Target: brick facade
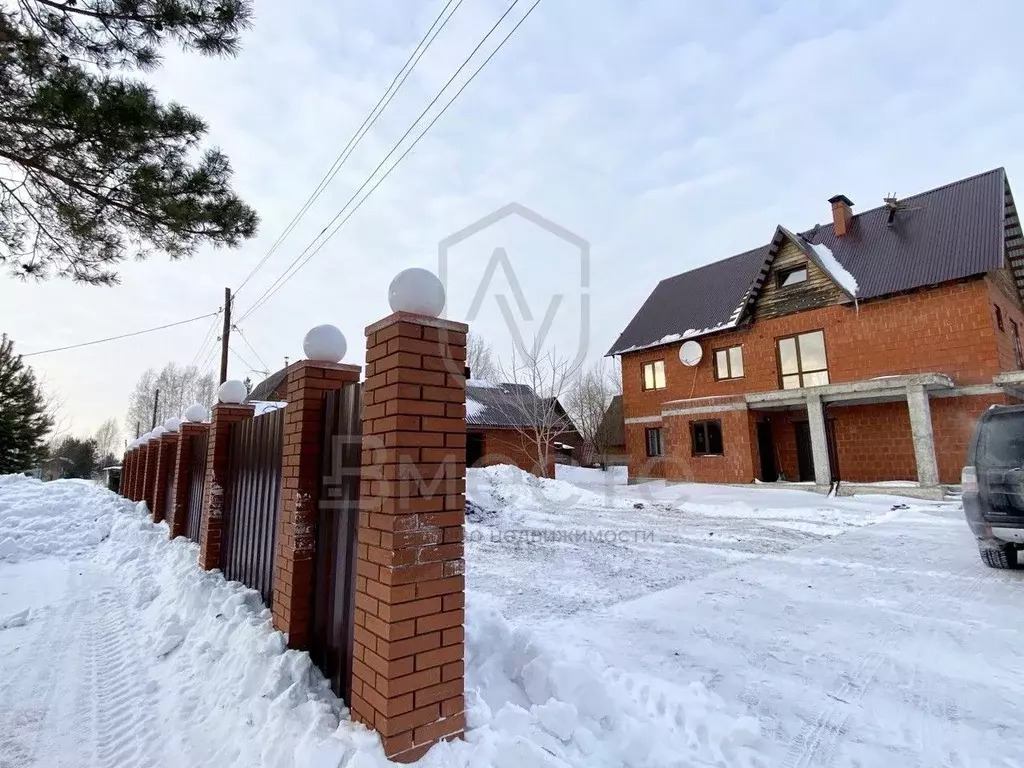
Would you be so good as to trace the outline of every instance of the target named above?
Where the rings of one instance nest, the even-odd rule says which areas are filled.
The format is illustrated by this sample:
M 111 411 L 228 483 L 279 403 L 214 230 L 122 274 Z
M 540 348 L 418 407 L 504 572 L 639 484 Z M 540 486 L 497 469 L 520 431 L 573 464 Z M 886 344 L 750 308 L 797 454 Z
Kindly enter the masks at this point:
M 483 441 L 481 458 L 473 465 L 480 467 L 501 464 L 510 464 L 531 473 L 538 474 L 538 452 L 533 442 L 526 436 L 514 429 L 484 428 L 470 428 L 470 431 L 481 435 Z M 555 449 L 553 445 L 549 449 L 547 466 L 542 476 L 554 477 Z
M 381 735 L 386 755 L 404 763 L 416 760 L 436 741 L 459 736 L 465 728 L 464 649 L 465 390 L 466 325 L 399 312 L 367 328 L 367 366 L 363 408 L 363 473 L 361 483 L 351 707 L 353 718 L 375 728 Z
M 154 507 L 154 498 L 156 479 L 156 469 L 158 457 L 158 447 L 159 443 L 157 439 L 152 439 L 147 442 L 143 448 L 145 466 L 142 479 L 142 493 L 141 498 L 146 504 L 152 515 Z
M 274 627 L 287 634 L 290 647 L 302 649 L 308 648 L 313 590 L 316 523 L 322 467 L 323 396 L 326 391 L 340 388 L 344 383 L 359 381 L 360 367 L 304 360 L 289 367 L 287 373 L 285 426 L 284 431 L 280 510 L 278 523 L 272 608 Z
M 631 478 L 657 477 L 708 482 L 749 482 L 761 474 L 756 432 L 757 421 L 771 422 L 777 463 L 789 481 L 798 478 L 794 422 L 807 420 L 806 413 L 735 410 L 703 415 L 663 416 L 661 412 L 682 406 L 671 401 L 686 400 L 688 405 L 741 402 L 743 394 L 780 390 L 776 339 L 817 329 L 824 332 L 829 381 L 838 384 L 900 374 L 937 373 L 948 375 L 957 388 L 991 385 L 995 374 L 1017 369 L 1011 321 L 1024 333 L 1024 312 L 1001 272 L 852 305 L 832 305 L 763 320 L 741 329 L 713 335 L 699 340 L 705 352 L 699 365 L 689 368 L 678 362 L 678 344 L 622 355 L 622 365 L 629 471 Z M 917 478 L 907 402 L 901 401 L 852 405 L 828 403 L 825 414 L 833 431 L 838 477 L 856 482 Z M 932 396 L 931 413 L 940 482 L 957 483 L 975 418 L 990 404 L 1009 402 L 1001 392 L 989 391 L 976 395 L 966 388 L 959 397 Z M 723 456 L 691 456 L 690 422 L 704 419 L 721 420 L 725 450 Z M 744 377 L 719 381 L 714 376 L 714 350 L 742 345 Z M 643 363 L 664 360 L 667 387 L 651 391 L 642 389 Z M 667 455 L 659 460 L 646 457 L 645 428 L 661 426 Z M 995 307 L 1002 316 L 1004 329 L 998 329 Z
M 201 567 L 208 570 L 221 568 L 223 526 L 224 493 L 228 483 L 229 449 L 230 428 L 232 424 L 254 417 L 254 406 L 219 403 L 213 407 L 209 430 L 207 468 L 199 546 L 200 550 L 199 561 Z

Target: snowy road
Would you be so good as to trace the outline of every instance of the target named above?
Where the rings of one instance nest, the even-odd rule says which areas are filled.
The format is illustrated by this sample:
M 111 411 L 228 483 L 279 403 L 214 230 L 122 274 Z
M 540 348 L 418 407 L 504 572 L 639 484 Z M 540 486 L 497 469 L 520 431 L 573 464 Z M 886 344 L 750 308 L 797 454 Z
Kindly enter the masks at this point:
M 485 591 L 493 587 L 510 612 L 531 616 L 538 634 L 550 642 L 598 652 L 627 695 L 655 715 L 670 711 L 694 679 L 760 719 L 768 764 L 784 766 L 1024 766 L 1024 677 L 1019 660 L 1024 644 L 1024 571 L 1000 572 L 983 567 L 957 504 L 926 504 L 889 497 L 829 500 L 771 490 L 713 489 L 684 501 L 689 490 L 652 486 L 648 498 L 665 502 L 674 492 L 679 503 L 651 514 L 646 504 L 635 525 L 656 531 L 654 543 L 502 546 L 485 533 L 481 546 L 504 551 L 504 562 L 489 556 L 486 568 L 496 573 L 470 572 L 472 586 Z M 594 509 L 523 503 L 512 526 L 606 527 L 619 519 L 614 502 Z M 593 568 L 594 559 L 642 563 L 645 571 Z M 722 506 L 722 515 L 702 507 L 711 495 L 731 494 L 734 506 Z M 565 580 L 575 572 L 572 590 L 592 598 L 575 602 L 566 599 Z M 510 573 L 530 573 L 509 592 Z M 618 488 L 611 499 L 636 495 L 636 488 Z M 544 605 L 560 607 L 562 615 L 544 617 Z M 817 507 L 833 505 L 837 512 L 825 516 Z M 661 557 L 660 569 L 646 565 Z M 649 590 L 671 580 L 675 586 Z

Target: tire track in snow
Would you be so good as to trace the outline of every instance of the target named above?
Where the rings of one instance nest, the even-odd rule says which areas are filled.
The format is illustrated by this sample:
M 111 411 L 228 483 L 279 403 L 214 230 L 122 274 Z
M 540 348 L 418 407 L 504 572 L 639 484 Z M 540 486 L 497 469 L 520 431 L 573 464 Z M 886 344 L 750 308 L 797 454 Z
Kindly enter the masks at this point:
M 832 764 L 839 746 L 849 732 L 849 722 L 861 701 L 900 635 L 909 630 L 908 626 L 897 626 L 885 633 L 877 642 L 878 649 L 870 654 L 850 673 L 846 673 L 825 694 L 832 700 L 816 714 L 812 722 L 806 724 L 791 745 L 783 765 L 787 768 L 808 768 L 814 766 L 823 768 Z M 960 569 L 954 574 L 960 579 L 956 588 L 942 597 L 946 599 L 958 600 L 979 591 L 983 583 L 992 579 L 979 562 Z M 937 599 L 935 593 L 924 593 L 904 612 L 911 621 L 921 617 L 916 615 Z M 957 723 L 960 717 L 956 712 Z
M 93 752 L 91 765 L 95 768 L 153 768 L 160 763 L 155 738 L 160 732 L 153 693 L 155 688 L 146 677 L 131 618 L 125 606 L 126 596 L 108 587 L 97 594 L 88 634 L 88 662 L 91 688 Z

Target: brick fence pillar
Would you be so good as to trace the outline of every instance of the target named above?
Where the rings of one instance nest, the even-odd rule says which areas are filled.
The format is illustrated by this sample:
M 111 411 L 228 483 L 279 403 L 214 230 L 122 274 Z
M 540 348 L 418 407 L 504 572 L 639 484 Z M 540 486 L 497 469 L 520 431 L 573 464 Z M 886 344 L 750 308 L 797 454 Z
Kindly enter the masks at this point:
M 126 450 L 123 455 L 122 462 L 122 470 L 119 485 L 118 492 L 121 496 L 128 497 L 130 486 L 130 475 L 132 456 L 132 450 Z
M 148 440 L 144 447 L 145 467 L 143 477 L 142 500 L 146 502 L 148 508 L 152 515 L 154 508 L 154 496 L 156 481 L 156 469 L 158 454 L 159 440 L 155 438 Z
M 174 476 L 167 470 L 173 462 L 179 436 L 177 432 L 168 432 L 153 441 L 157 446 L 156 478 L 153 498 L 155 507 L 151 510 L 152 516 L 152 522 L 157 523 L 164 519 L 167 494 L 171 492 Z
M 145 470 L 145 459 L 146 455 L 145 448 L 145 443 L 136 448 L 133 473 L 133 477 L 132 500 L 138 502 L 143 498 L 143 490 Z
M 171 471 L 174 475 L 171 504 L 171 518 L 168 522 L 170 539 L 186 535 L 188 506 L 191 489 L 192 437 L 202 434 L 210 427 L 207 423 L 183 422 L 179 428 L 177 446 L 173 456 L 174 463 Z
M 467 325 L 406 313 L 396 313 L 367 328 L 367 369 L 363 405 L 363 451 L 358 544 L 352 692 L 350 707 L 355 718 L 380 732 L 386 756 L 406 763 L 420 758 L 436 741 L 460 736 L 464 730 L 464 572 L 463 529 L 465 517 L 465 349 Z
M 219 403 L 213 407 L 209 431 L 206 476 L 201 529 L 199 562 L 201 567 L 208 570 L 221 568 L 221 549 L 222 541 L 224 492 L 228 483 L 229 447 L 230 428 L 232 424 L 253 418 L 254 406 L 245 404 L 231 404 Z
M 130 500 L 135 500 L 135 488 L 138 459 L 138 448 L 133 448 L 128 453 L 128 468 L 127 479 L 124 494 Z
M 360 381 L 360 366 L 304 360 L 289 367 L 287 377 L 285 426 L 284 431 L 280 510 L 274 568 L 272 611 L 274 627 L 287 634 L 289 647 L 306 650 L 309 642 L 315 562 L 316 527 L 322 469 L 323 413 L 323 396 L 325 391 L 338 389 L 345 383 Z

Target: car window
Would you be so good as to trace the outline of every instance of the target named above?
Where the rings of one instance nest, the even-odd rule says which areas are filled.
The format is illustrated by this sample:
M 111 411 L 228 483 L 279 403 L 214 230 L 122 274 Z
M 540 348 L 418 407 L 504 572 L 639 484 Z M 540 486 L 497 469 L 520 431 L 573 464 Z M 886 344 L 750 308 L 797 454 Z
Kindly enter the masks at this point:
M 1009 414 L 991 418 L 983 427 L 979 447 L 979 463 L 1002 466 L 1024 466 L 1024 414 Z

